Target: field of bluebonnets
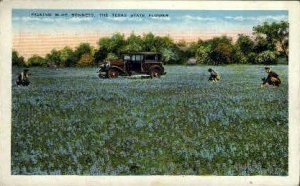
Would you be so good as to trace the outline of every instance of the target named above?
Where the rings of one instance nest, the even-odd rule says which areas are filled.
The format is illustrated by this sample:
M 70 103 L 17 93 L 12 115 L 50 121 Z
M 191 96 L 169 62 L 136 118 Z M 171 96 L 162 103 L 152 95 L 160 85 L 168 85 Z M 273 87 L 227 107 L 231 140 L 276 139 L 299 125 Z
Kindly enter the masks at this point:
M 30 68 L 32 75 L 30 79 L 32 83 L 29 87 L 12 87 L 12 174 L 107 175 L 288 175 L 288 92 L 287 65 L 273 66 L 274 71 L 280 74 L 283 84 L 278 88 L 260 88 L 260 78 L 265 76 L 263 66 L 233 65 L 213 67 L 222 74 L 222 80 L 217 83 L 211 83 L 207 81 L 208 75 L 207 70 L 210 66 L 166 66 L 167 75 L 157 79 L 131 79 L 127 78 L 109 79 L 98 79 L 95 68 L 63 68 L 59 69 L 37 68 Z M 17 73 L 22 70 L 19 68 L 13 68 L 13 82 Z

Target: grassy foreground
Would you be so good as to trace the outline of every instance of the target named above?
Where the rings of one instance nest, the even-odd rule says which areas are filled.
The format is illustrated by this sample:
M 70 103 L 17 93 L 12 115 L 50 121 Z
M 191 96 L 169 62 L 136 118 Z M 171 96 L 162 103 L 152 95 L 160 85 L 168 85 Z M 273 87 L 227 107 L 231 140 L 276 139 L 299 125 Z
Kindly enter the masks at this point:
M 167 75 L 157 79 L 131 79 L 127 78 L 109 79 L 98 79 L 95 68 L 86 68 L 82 69 L 72 68 L 61 69 L 31 68 L 32 75 L 30 79 L 32 83 L 29 87 L 16 87 L 14 83 L 16 75 L 22 69 L 13 69 L 12 105 L 12 174 L 63 174 L 110 175 L 234 175 L 287 175 L 288 171 L 288 91 L 287 66 L 273 66 L 274 71 L 281 75 L 282 85 L 278 88 L 260 88 L 260 79 L 265 76 L 262 66 L 234 65 L 232 66 L 213 67 L 222 74 L 222 80 L 216 84 L 208 82 L 207 66 L 188 67 L 184 66 L 166 66 Z

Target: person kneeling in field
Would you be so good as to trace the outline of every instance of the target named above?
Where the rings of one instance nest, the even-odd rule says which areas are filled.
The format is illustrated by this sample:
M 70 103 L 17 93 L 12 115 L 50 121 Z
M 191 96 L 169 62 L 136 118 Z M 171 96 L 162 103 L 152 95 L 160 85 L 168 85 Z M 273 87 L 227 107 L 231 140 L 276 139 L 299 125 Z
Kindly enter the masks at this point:
M 265 72 L 269 74 L 268 75 L 267 78 L 262 78 L 262 80 L 263 82 L 261 86 L 264 87 L 262 86 L 270 85 L 278 87 L 281 83 L 281 80 L 279 79 L 279 75 L 276 73 L 270 70 L 272 69 L 269 67 L 265 67 Z
M 216 82 L 220 80 L 221 79 L 221 75 L 212 69 L 210 68 L 209 67 L 208 71 L 210 74 L 210 76 L 208 80 L 211 81 Z
M 29 69 L 24 69 L 18 76 L 17 81 L 16 79 L 16 83 L 17 85 L 28 86 L 30 84 L 29 77 L 29 75 L 31 75 L 29 71 Z

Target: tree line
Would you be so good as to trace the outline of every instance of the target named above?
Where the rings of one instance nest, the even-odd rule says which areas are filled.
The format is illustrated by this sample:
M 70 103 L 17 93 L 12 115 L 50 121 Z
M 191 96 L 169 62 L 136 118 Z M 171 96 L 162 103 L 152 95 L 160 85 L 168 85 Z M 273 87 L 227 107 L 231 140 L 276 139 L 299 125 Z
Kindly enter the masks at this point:
M 288 44 L 289 26 L 287 21 L 280 21 L 282 22 L 265 23 L 253 27 L 253 37 L 243 34 L 239 34 L 235 42 L 230 38 L 226 36 L 215 37 L 204 41 L 200 39 L 196 42 L 188 43 L 184 41 L 174 42 L 170 36 L 157 36 L 152 33 L 137 35 L 133 33 L 127 38 L 123 35 L 119 33 L 115 33 L 110 37 L 104 37 L 98 40 L 98 48 L 94 48 L 88 43 L 82 43 L 74 49 L 66 47 L 60 50 L 54 49 L 44 57 L 38 55 L 34 55 L 27 60 L 20 56 L 17 51 L 13 50 L 12 55 L 12 64 L 16 66 L 39 66 L 72 67 L 76 66 L 81 67 L 96 66 L 107 60 L 112 60 L 120 58 L 123 53 L 144 52 L 157 52 L 162 53 L 164 64 L 185 64 L 189 58 L 194 58 L 198 64 L 216 65 L 229 64 L 274 64 L 278 63 L 279 59 L 284 59 L 285 63 L 288 63 Z

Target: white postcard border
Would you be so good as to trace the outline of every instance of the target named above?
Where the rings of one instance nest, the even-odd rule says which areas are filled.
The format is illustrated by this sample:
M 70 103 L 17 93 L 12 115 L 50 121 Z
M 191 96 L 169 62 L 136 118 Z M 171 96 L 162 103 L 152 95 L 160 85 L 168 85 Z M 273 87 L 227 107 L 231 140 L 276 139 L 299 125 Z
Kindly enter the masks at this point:
M 0 185 L 69 185 L 129 185 L 198 185 L 202 184 L 207 185 L 299 185 L 299 140 L 300 106 L 299 102 L 300 94 L 299 90 L 300 64 L 300 31 L 299 27 L 300 15 L 300 2 L 294 1 L 262 1 L 258 2 L 250 1 L 56 1 L 5 1 L 0 3 L 0 70 L 1 74 L 0 83 L 0 97 L 1 95 L 0 107 Z M 11 9 L 32 9 L 36 8 L 45 9 L 168 9 L 201 10 L 289 10 L 290 36 L 290 44 L 289 83 L 289 176 L 49 176 L 19 176 L 11 175 L 10 171 L 11 161 L 11 148 L 10 144 L 11 136 L 11 71 L 12 32 L 11 17 Z

